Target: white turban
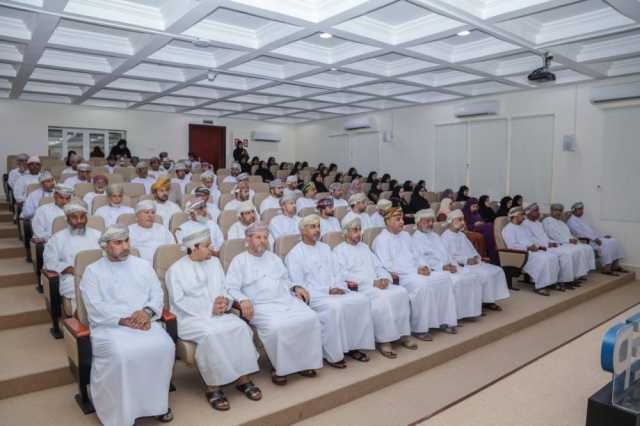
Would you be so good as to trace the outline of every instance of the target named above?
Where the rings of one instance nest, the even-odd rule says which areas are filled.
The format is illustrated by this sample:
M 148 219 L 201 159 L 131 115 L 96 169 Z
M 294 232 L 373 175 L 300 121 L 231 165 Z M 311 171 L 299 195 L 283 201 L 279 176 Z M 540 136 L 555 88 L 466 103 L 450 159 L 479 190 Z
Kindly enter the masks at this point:
M 108 227 L 102 234 L 99 240 L 100 246 L 104 248 L 109 241 L 120 241 L 125 240 L 129 238 L 129 234 L 128 227 L 123 225 L 115 224 Z
M 45 171 L 41 173 L 38 179 L 39 183 L 41 183 L 47 180 L 54 179 L 53 175 L 48 171 Z
M 273 188 L 282 187 L 283 185 L 282 181 L 279 179 L 273 179 L 269 184 L 269 188 Z
M 379 199 L 376 205 L 376 209 L 378 210 L 382 210 L 383 211 L 391 207 L 392 207 L 392 203 L 390 200 L 386 199 Z
M 138 202 L 135 208 L 135 212 L 136 214 L 140 212 L 140 211 L 151 210 L 156 211 L 156 205 L 154 201 L 152 200 L 146 199 Z
M 301 230 L 305 227 L 311 225 L 318 224 L 319 226 L 320 222 L 320 218 L 321 217 L 316 214 L 312 214 L 301 218 L 299 222 L 299 229 Z
M 233 162 L 230 168 L 233 169 L 241 169 L 241 167 L 239 163 L 235 162 Z
M 508 213 L 509 220 L 510 219 L 520 213 L 523 213 L 523 209 L 521 207 L 517 206 L 512 208 L 511 208 Z
M 235 178 L 239 181 L 248 180 L 249 176 L 247 173 L 241 173 Z
M 27 164 L 33 163 L 37 163 L 40 164 L 41 162 L 40 158 L 37 156 L 32 156 L 27 159 Z
M 78 202 L 71 202 L 67 204 L 66 204 L 63 209 L 65 215 L 68 216 L 74 213 L 81 212 L 86 214 L 88 211 L 86 207 L 80 203 Z
M 255 207 L 251 201 L 247 200 L 239 203 L 238 204 L 236 211 L 238 219 L 240 217 L 242 213 L 252 211 L 256 211 Z
M 463 213 L 460 209 L 457 209 L 452 211 L 447 214 L 447 223 L 450 224 L 452 223 L 454 219 L 460 218 L 464 218 L 464 214 Z
M 341 225 L 343 230 L 347 230 L 356 227 L 361 227 L 361 218 L 351 212 L 348 212 L 352 214 L 346 214 L 342 221 Z
M 203 173 L 202 172 L 200 179 L 202 181 L 215 181 L 215 176 L 212 172 L 208 171 Z
M 193 249 L 197 245 L 207 241 L 211 240 L 210 232 L 208 228 L 201 229 L 197 227 L 195 230 L 183 237 L 182 241 L 182 245 L 189 249 Z
M 293 195 L 289 194 L 285 195 L 283 195 L 279 200 L 279 205 L 282 206 L 286 203 L 289 202 L 291 202 L 295 204 L 296 200 L 296 199 Z
M 255 222 L 251 224 L 245 229 L 245 236 L 248 237 L 259 232 L 264 232 L 269 233 L 268 228 L 268 226 L 264 224 L 256 222 Z
M 91 165 L 87 163 L 81 163 L 76 166 L 77 171 L 91 171 L 92 169 Z
M 189 214 L 195 212 L 195 210 L 199 209 L 206 206 L 206 202 L 204 199 L 200 198 L 193 198 L 187 202 L 184 211 Z
M 174 170 L 177 171 L 186 171 L 187 169 L 186 165 L 183 163 L 178 163 L 177 165 L 176 163 Z
M 581 208 L 584 208 L 584 206 L 583 202 L 577 202 L 572 205 L 571 210 L 574 211 Z
M 295 175 L 291 175 L 287 177 L 286 180 L 287 183 L 292 182 L 297 183 L 298 181 L 298 177 Z
M 421 219 L 431 218 L 435 219 L 435 214 L 433 210 L 429 208 L 430 209 L 423 209 L 418 211 L 415 215 L 415 222 L 418 223 Z
M 60 184 L 56 184 L 54 188 L 54 192 L 66 198 L 68 198 L 72 196 L 74 192 L 73 188 Z
M 348 211 L 346 215 L 342 218 L 341 225 L 343 229 L 351 222 L 355 219 L 360 219 L 360 216 L 352 211 Z
M 144 168 L 148 168 L 148 164 L 146 162 L 142 161 L 136 165 L 136 170 L 142 169 Z
M 366 202 L 367 198 L 364 193 L 356 193 L 350 196 L 348 201 L 350 206 L 352 206 L 357 203 L 362 202 Z

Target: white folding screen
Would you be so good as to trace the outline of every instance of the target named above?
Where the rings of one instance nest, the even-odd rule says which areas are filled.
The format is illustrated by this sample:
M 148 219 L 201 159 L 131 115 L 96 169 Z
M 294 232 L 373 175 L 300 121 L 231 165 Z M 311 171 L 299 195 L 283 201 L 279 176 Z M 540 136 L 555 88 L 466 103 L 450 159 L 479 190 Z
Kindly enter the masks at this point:
M 610 109 L 605 111 L 605 121 L 603 139 L 603 160 L 601 188 L 601 219 L 606 220 L 636 222 L 640 221 L 640 211 L 637 207 L 640 203 L 640 192 L 637 187 L 640 177 L 640 142 L 638 136 L 640 132 L 640 108 L 636 107 Z
M 497 120 L 489 120 L 473 121 L 468 123 L 469 167 L 469 182 L 472 194 L 486 194 L 495 199 L 503 196 L 506 192 L 507 148 L 508 137 L 507 120 L 501 119 Z
M 352 134 L 348 136 L 349 142 L 351 159 L 351 163 L 358 171 L 362 175 L 366 175 L 371 171 L 378 171 L 380 168 L 379 153 L 380 133 L 375 132 Z
M 466 183 L 467 164 L 466 131 L 466 123 L 459 123 L 455 124 L 441 125 L 436 126 L 436 144 L 435 155 L 436 159 L 435 163 L 436 179 L 435 186 L 439 191 L 448 188 L 456 189 L 460 186 Z
M 514 118 L 511 121 L 510 173 L 510 194 L 521 194 L 525 200 L 535 201 L 539 203 L 550 203 L 553 166 L 554 115 L 535 116 Z

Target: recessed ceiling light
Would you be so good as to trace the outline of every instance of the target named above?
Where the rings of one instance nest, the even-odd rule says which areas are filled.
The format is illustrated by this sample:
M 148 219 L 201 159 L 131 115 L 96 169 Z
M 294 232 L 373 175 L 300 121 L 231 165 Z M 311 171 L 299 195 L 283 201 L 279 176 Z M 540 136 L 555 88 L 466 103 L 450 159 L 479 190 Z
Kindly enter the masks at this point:
M 465 30 L 458 32 L 457 35 L 460 36 L 467 36 L 471 33 L 470 32 L 469 30 Z
M 325 32 L 319 34 L 320 38 L 327 39 L 329 39 L 333 37 L 333 35 L 329 33 Z
M 330 71 L 338 71 L 338 69 L 334 67 L 330 68 Z

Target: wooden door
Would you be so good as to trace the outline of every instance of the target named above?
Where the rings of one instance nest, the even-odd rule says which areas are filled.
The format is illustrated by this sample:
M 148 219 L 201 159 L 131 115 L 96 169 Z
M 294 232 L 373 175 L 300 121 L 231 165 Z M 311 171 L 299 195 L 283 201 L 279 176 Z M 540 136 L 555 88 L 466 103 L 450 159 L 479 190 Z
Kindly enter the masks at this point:
M 189 152 L 193 152 L 197 156 L 213 165 L 216 170 L 226 167 L 226 127 L 194 124 L 189 124 Z

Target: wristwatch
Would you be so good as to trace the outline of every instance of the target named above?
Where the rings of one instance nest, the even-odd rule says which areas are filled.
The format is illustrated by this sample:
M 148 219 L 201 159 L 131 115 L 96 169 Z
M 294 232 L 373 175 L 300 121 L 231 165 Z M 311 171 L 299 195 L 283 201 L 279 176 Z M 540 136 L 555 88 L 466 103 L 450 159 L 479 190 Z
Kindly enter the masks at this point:
M 155 315 L 155 311 L 149 307 L 144 307 L 142 310 L 149 315 L 150 318 L 153 318 Z

